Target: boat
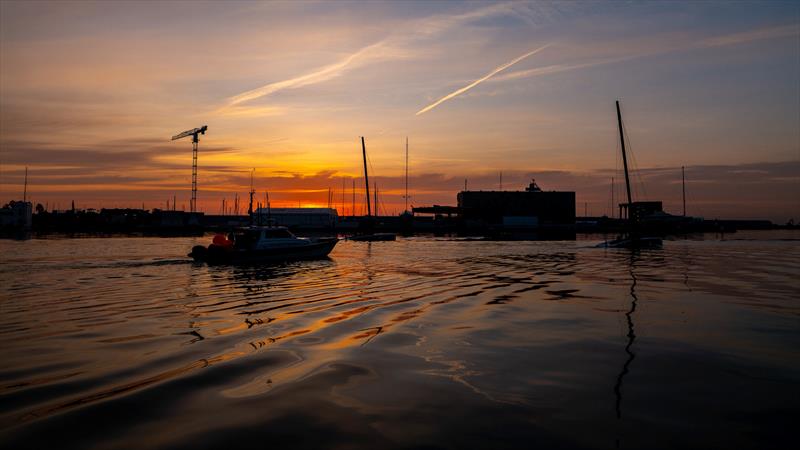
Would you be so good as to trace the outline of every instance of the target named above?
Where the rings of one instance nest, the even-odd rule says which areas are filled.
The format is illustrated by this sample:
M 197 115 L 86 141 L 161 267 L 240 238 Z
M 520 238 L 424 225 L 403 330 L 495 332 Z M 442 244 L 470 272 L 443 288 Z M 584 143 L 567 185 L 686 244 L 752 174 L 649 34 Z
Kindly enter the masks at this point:
M 623 125 L 620 108 L 619 101 L 616 101 L 616 108 L 624 172 L 626 185 L 627 199 L 627 204 L 619 205 L 625 207 L 627 214 L 627 233 L 621 235 L 616 239 L 598 244 L 597 247 L 602 248 L 654 249 L 662 248 L 662 240 L 657 237 L 651 237 L 643 236 L 640 231 L 641 225 L 637 205 L 633 202 L 632 198 L 625 143 Z
M 347 240 L 358 241 L 365 241 L 369 242 L 376 241 L 396 241 L 396 234 L 392 233 L 376 233 L 372 232 L 374 225 L 371 210 L 368 175 L 365 142 L 363 135 L 361 138 L 362 152 L 364 168 L 366 193 L 367 211 L 367 217 L 364 223 L 364 232 L 347 237 Z M 377 191 L 376 193 L 375 206 L 377 211 Z
M 254 225 L 237 229 L 228 235 L 218 234 L 213 238 L 213 242 L 208 247 L 200 245 L 194 246 L 188 256 L 199 262 L 228 264 L 237 263 L 260 263 L 318 259 L 327 257 L 338 242 L 338 238 L 299 238 L 285 227 L 281 226 L 258 226 Z

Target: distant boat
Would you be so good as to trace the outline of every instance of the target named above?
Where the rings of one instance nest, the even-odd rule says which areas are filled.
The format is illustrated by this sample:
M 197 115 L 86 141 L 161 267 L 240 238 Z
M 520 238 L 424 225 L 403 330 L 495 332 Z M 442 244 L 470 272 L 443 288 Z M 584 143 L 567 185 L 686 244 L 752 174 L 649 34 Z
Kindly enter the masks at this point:
M 365 179 L 367 210 L 367 217 L 366 228 L 367 232 L 354 235 L 347 238 L 348 240 L 359 241 L 395 241 L 397 236 L 393 233 L 376 233 L 368 232 L 373 230 L 374 225 L 371 212 L 367 163 L 364 137 L 362 135 L 361 140 Z M 377 208 L 377 194 L 376 196 L 376 210 Z
M 231 233 L 227 237 L 221 234 L 216 235 L 209 246 L 196 245 L 188 255 L 197 261 L 206 262 L 210 264 L 217 263 L 227 264 L 236 263 L 261 263 L 316 259 L 325 258 L 332 250 L 338 242 L 338 238 L 325 238 L 313 239 L 296 237 L 286 227 L 278 226 L 252 226 L 239 229 Z
M 625 144 L 624 133 L 619 102 L 620 101 L 616 101 L 616 107 L 618 122 L 625 179 L 628 202 L 626 206 L 627 213 L 628 231 L 626 234 L 620 236 L 616 239 L 599 244 L 598 247 L 605 248 L 620 248 L 643 249 L 662 248 L 662 239 L 655 237 L 646 237 L 641 235 L 638 229 L 638 216 L 632 198 Z

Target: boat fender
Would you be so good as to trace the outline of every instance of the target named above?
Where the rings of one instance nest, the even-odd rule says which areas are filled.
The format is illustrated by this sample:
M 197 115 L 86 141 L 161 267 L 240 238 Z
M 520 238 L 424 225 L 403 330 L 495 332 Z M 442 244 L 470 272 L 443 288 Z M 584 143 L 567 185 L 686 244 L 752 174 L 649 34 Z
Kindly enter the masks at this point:
M 192 249 L 188 256 L 197 259 L 203 259 L 206 255 L 207 251 L 206 247 L 205 247 L 201 245 L 197 245 L 192 248 Z

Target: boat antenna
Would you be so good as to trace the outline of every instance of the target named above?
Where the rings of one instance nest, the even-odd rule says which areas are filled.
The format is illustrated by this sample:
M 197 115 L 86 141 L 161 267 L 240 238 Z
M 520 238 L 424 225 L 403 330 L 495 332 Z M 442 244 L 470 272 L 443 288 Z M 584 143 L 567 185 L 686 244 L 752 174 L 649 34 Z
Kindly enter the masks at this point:
M 406 143 L 405 166 L 405 197 L 404 195 L 405 201 L 405 207 L 404 212 L 408 212 L 408 163 L 409 159 L 408 146 L 408 137 L 406 137 Z
M 361 138 L 363 161 L 364 166 L 365 182 L 366 193 L 367 209 L 367 216 L 370 217 L 371 215 L 371 209 L 370 198 L 368 177 L 367 164 L 365 145 L 365 141 L 363 135 Z
M 628 169 L 626 152 L 625 148 L 625 144 L 623 126 L 620 109 L 620 105 L 618 99 L 616 102 L 616 107 L 621 146 L 626 186 L 628 205 L 628 216 L 629 220 L 632 220 L 631 210 L 632 206 L 631 190 Z

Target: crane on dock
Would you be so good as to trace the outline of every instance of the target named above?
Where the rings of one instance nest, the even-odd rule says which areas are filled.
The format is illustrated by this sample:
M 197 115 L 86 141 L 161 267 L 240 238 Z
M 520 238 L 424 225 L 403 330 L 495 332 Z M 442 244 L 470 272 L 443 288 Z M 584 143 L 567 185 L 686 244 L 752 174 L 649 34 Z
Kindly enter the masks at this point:
M 193 161 L 192 170 L 192 194 L 190 202 L 190 212 L 196 212 L 197 177 L 197 161 L 198 151 L 199 135 L 202 134 L 204 135 L 208 127 L 204 124 L 202 127 L 191 129 L 193 130 L 188 130 L 173 136 L 171 140 L 175 140 L 190 136 L 192 136 Z

